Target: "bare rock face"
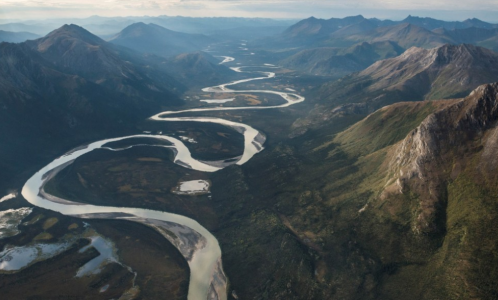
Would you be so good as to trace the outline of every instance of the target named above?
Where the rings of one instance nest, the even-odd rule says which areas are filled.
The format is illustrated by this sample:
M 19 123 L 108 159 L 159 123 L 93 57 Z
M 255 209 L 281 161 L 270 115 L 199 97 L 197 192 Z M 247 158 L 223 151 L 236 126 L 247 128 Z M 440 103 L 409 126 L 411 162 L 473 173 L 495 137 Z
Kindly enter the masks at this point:
M 380 198 L 386 198 L 398 194 L 413 193 L 418 195 L 419 205 L 412 227 L 415 233 L 440 233 L 445 231 L 444 224 L 438 216 L 443 215 L 446 203 L 445 182 L 455 171 L 453 157 L 459 157 L 481 143 L 481 139 L 488 130 L 492 133 L 487 136 L 484 146 L 481 164 L 486 164 L 487 160 L 496 165 L 496 160 L 493 155 L 498 143 L 498 135 L 493 127 L 498 119 L 498 83 L 479 86 L 465 99 L 431 114 L 398 145 L 389 164 L 389 170 L 390 178 Z

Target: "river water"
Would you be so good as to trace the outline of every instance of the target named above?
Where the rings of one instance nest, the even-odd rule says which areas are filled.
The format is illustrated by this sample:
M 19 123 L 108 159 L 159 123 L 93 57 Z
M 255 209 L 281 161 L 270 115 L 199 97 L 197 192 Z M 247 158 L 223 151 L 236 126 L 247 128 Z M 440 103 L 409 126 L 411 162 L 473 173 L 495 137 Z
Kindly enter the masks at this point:
M 149 146 L 169 148 L 175 153 L 174 163 L 187 168 L 204 172 L 215 172 L 233 164 L 241 165 L 249 161 L 253 156 L 262 151 L 266 137 L 257 130 L 248 125 L 218 118 L 202 117 L 169 117 L 175 114 L 183 114 L 191 112 L 273 109 L 286 107 L 304 101 L 304 97 L 294 93 L 289 93 L 266 90 L 233 90 L 226 87 L 248 82 L 276 77 L 274 72 L 260 72 L 265 76 L 236 81 L 203 89 L 204 92 L 217 93 L 266 93 L 280 95 L 286 102 L 282 105 L 253 107 L 224 107 L 202 108 L 179 111 L 166 111 L 152 116 L 150 120 L 165 122 L 190 122 L 215 123 L 233 128 L 244 136 L 244 150 L 241 156 L 220 161 L 200 161 L 193 158 L 190 152 L 183 142 L 173 137 L 158 135 L 142 134 L 102 140 L 75 149 L 54 160 L 31 177 L 25 184 L 22 190 L 23 197 L 33 205 L 58 212 L 66 215 L 90 219 L 114 219 L 127 220 L 144 224 L 155 229 L 173 244 L 182 254 L 188 262 L 190 270 L 190 278 L 188 296 L 188 300 L 227 300 L 227 279 L 222 269 L 221 250 L 217 240 L 211 233 L 196 221 L 180 215 L 159 211 L 134 208 L 98 206 L 79 203 L 69 199 L 63 199 L 47 193 L 44 189 L 45 184 L 62 170 L 74 162 L 77 158 L 97 149 L 106 149 L 110 151 L 123 151 L 130 148 L 144 145 L 137 145 L 124 148 L 113 148 L 108 146 L 109 143 L 136 138 L 150 138 L 168 142 L 172 145 L 147 145 Z M 225 56 L 221 63 L 234 62 L 234 58 Z M 237 67 L 237 72 L 243 72 L 241 67 Z

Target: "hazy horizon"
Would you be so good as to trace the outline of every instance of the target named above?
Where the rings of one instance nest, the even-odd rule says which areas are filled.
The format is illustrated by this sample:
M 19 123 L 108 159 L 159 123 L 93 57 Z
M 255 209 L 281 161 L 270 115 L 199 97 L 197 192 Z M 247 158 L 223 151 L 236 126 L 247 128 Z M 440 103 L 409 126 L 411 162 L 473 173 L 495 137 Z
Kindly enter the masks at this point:
M 34 0 L 0 0 L 0 20 L 22 21 L 31 20 L 83 18 L 94 16 L 110 17 L 173 16 L 196 17 L 233 17 L 256 18 L 289 19 L 303 19 L 312 16 L 319 18 L 338 18 L 360 14 L 368 18 L 375 17 L 381 19 L 401 20 L 410 15 L 422 17 L 428 17 L 450 21 L 462 21 L 469 18 L 478 18 L 485 21 L 498 23 L 498 5 L 497 1 L 483 0 L 475 1 L 471 3 L 457 3 L 446 0 L 438 0 L 434 1 L 422 0 L 413 3 L 406 1 L 395 2 L 384 0 L 367 1 L 363 0 L 351 1 L 329 1 L 321 0 L 315 1 L 279 0 L 264 1 L 260 0 L 209 0 L 205 1 L 187 0 L 173 0 L 153 1 L 107 0 L 99 1 L 95 0 L 69 1 L 48 0 L 43 2 Z

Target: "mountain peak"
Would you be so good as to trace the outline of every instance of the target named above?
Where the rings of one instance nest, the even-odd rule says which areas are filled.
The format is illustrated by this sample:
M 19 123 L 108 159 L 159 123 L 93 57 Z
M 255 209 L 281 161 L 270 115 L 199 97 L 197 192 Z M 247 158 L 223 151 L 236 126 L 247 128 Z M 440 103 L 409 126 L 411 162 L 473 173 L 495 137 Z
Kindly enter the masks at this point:
M 99 45 L 106 42 L 101 39 L 88 31 L 82 27 L 74 24 L 66 24 L 61 27 L 53 31 L 48 34 L 42 39 L 44 41 L 40 44 L 46 44 L 47 42 L 50 44 L 62 38 L 65 39 L 69 38 L 72 39 L 77 39 L 93 45 Z
M 75 24 L 66 24 L 61 27 L 55 30 L 48 34 L 49 35 L 53 34 L 62 33 L 62 32 L 75 34 L 84 35 L 92 35 L 91 33 L 82 27 L 79 26 Z
M 171 56 L 186 52 L 198 51 L 202 49 L 212 42 L 212 39 L 206 36 L 198 34 L 190 34 L 173 31 L 153 23 L 146 24 L 142 22 L 130 24 L 120 32 L 110 39 L 108 41 L 114 44 L 126 47 L 139 52 L 153 54 L 163 56 Z
M 451 44 L 446 44 L 432 50 L 437 55 L 437 59 L 434 61 L 439 63 L 443 62 L 448 63 L 446 62 L 456 60 L 458 59 L 461 63 L 465 63 L 472 59 L 480 60 L 485 58 L 491 51 L 474 45 L 468 44 L 453 45 Z
M 496 98 L 498 101 L 498 82 L 494 82 L 496 83 L 492 83 L 481 85 L 472 91 L 468 97 L 468 98 L 485 99 L 491 99 Z
M 168 34 L 173 34 L 177 33 L 168 29 L 153 23 L 146 24 L 142 22 L 138 22 L 130 25 L 125 28 L 114 37 L 111 40 L 122 38 L 130 38 L 142 36 L 158 36 Z
M 360 15 L 345 17 L 344 20 L 357 20 L 362 21 L 360 20 L 365 20 L 364 15 L 363 17 L 360 13 Z

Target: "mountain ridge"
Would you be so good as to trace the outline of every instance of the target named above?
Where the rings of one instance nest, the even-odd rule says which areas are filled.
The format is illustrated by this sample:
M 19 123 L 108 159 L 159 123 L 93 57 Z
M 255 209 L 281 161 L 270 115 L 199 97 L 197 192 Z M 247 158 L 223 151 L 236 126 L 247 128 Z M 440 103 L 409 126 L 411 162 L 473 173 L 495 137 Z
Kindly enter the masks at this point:
M 156 101 L 164 101 L 166 94 L 172 102 L 178 104 L 179 100 L 174 97 L 173 91 L 185 89 L 177 81 L 170 76 L 149 67 L 149 63 L 137 53 L 122 47 L 111 44 L 92 34 L 83 28 L 76 25 L 65 25 L 60 28 L 37 40 L 26 42 L 30 47 L 39 52 L 41 56 L 53 64 L 62 72 L 77 75 L 113 90 L 134 97 L 139 95 L 145 99 Z
M 128 26 L 109 40 L 111 43 L 129 48 L 142 53 L 151 53 L 157 55 L 166 57 L 180 54 L 186 52 L 192 52 L 201 50 L 211 43 L 215 40 L 204 35 L 198 34 L 189 34 L 173 31 L 152 23 L 148 24 L 140 22 Z
M 479 85 L 491 82 L 498 81 L 498 54 L 488 49 L 467 44 L 457 46 L 448 44 L 432 49 L 426 49 L 414 47 L 406 51 L 399 56 L 379 61 L 362 71 L 323 85 L 314 92 L 316 98 L 321 100 L 317 107 L 311 110 L 309 116 L 297 120 L 293 126 L 294 130 L 292 136 L 299 135 L 306 130 L 320 125 L 317 120 L 324 120 L 328 122 L 336 117 L 340 118 L 349 115 L 366 115 L 383 106 L 402 101 L 420 101 L 426 99 L 459 98 L 467 94 Z

